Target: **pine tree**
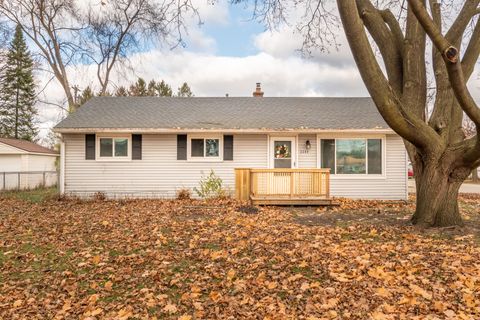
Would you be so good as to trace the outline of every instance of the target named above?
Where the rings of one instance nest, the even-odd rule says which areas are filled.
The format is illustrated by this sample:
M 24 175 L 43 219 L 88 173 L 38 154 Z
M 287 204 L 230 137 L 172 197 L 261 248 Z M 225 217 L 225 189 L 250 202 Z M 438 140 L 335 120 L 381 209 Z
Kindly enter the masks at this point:
M 119 86 L 121 87 L 118 87 L 115 93 L 115 96 L 120 97 L 124 97 L 129 95 L 127 89 L 123 86 Z
M 147 95 L 150 96 L 157 96 L 157 85 L 155 81 L 156 80 L 151 80 L 148 85 L 147 90 Z
M 158 83 L 157 86 L 158 95 L 162 97 L 172 97 L 173 95 L 173 91 L 170 85 L 168 84 L 163 80 L 160 80 L 162 81 Z
M 190 88 L 186 82 L 184 82 L 182 86 L 178 88 L 178 91 L 177 96 L 180 97 L 192 97 L 194 96 Z
M 147 96 L 148 94 L 147 84 L 146 83 L 144 79 L 140 78 L 138 78 L 137 82 L 130 86 L 129 91 L 129 95 L 132 96 Z
M 79 96 L 78 101 L 79 106 L 83 105 L 85 103 L 89 100 L 95 95 L 90 86 L 87 86 L 83 91 L 81 95 Z
M 34 106 L 36 101 L 35 86 L 33 75 L 33 61 L 29 52 L 20 26 L 17 25 L 13 39 L 9 47 L 5 69 L 0 81 L 0 134 L 4 136 L 34 141 L 38 132 L 35 123 L 35 119 L 38 113 Z

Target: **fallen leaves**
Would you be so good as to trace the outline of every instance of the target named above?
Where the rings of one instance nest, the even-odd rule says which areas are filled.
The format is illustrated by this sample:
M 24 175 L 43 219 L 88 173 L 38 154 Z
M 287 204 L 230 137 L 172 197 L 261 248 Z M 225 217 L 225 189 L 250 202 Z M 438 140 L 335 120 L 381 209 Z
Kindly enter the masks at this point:
M 238 212 L 236 203 L 228 200 L 209 204 L 204 210 L 199 202 L 187 209 L 184 202 L 144 200 L 126 201 L 49 201 L 38 205 L 0 197 L 0 319 L 18 318 L 147 319 L 177 319 L 182 320 L 223 318 L 242 319 L 436 319 L 480 319 L 480 252 L 476 238 L 469 235 L 455 236 L 454 240 L 420 233 L 401 223 L 385 225 L 370 221 L 308 225 L 300 223 L 291 211 L 279 208 L 261 208 L 255 215 Z M 381 205 L 373 201 L 338 200 L 342 203 L 331 211 L 338 215 L 344 210 L 369 212 L 368 218 L 379 216 L 378 210 L 390 210 L 392 221 L 402 220 L 411 204 L 394 203 Z M 321 211 L 313 213 L 328 220 L 330 213 Z M 468 198 L 470 207 L 474 207 L 475 200 Z

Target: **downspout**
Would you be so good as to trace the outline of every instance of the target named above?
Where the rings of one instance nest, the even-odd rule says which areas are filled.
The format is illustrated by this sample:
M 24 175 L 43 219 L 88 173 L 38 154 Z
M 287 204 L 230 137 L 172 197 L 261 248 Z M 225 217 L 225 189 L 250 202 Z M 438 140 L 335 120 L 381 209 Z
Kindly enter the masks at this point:
M 61 195 L 65 195 L 65 144 L 63 136 L 63 134 L 61 134 L 60 139 L 60 167 L 59 186 L 59 190 Z

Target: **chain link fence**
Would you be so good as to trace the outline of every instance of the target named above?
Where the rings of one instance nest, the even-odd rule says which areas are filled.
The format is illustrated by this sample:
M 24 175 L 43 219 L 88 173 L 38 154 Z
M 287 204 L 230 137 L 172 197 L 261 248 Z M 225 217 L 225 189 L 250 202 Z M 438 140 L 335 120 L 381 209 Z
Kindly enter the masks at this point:
M 58 175 L 57 171 L 25 171 L 21 172 L 0 172 L 0 191 L 18 190 L 22 190 L 33 189 L 41 187 L 50 187 L 54 186 L 58 184 Z

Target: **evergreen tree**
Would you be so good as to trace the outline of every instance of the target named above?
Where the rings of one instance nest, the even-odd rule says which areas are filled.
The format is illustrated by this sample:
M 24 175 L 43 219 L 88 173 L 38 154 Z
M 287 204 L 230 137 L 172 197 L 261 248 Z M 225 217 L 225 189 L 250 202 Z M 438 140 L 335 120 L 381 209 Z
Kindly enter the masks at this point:
M 148 94 L 147 84 L 143 78 L 138 78 L 137 82 L 130 86 L 129 91 L 129 95 L 132 96 L 147 96 Z
M 150 96 L 157 96 L 157 85 L 155 81 L 156 80 L 151 80 L 148 85 L 147 90 L 147 95 Z
M 177 96 L 180 97 L 192 97 L 194 96 L 190 88 L 186 82 L 184 82 L 182 86 L 178 88 L 178 91 Z
M 37 115 L 37 111 L 34 106 L 36 101 L 35 86 L 33 75 L 33 61 L 29 52 L 20 26 L 17 25 L 7 56 L 6 66 L 0 82 L 0 134 L 4 136 L 17 138 L 32 141 L 36 138 L 38 131 L 35 125 L 35 119 Z
M 78 101 L 78 105 L 80 106 L 87 102 L 89 100 L 95 95 L 90 86 L 87 86 L 83 91 L 81 95 L 79 96 Z
M 158 83 L 157 86 L 158 95 L 162 97 L 172 97 L 173 95 L 173 91 L 170 85 L 168 84 L 163 80 L 160 80 L 162 81 Z
M 123 86 L 119 86 L 121 87 L 118 87 L 115 93 L 115 96 L 120 97 L 128 96 L 128 92 L 126 88 Z

